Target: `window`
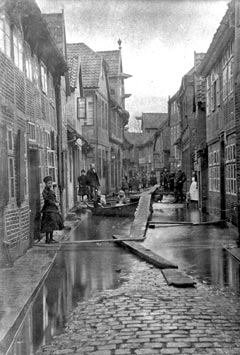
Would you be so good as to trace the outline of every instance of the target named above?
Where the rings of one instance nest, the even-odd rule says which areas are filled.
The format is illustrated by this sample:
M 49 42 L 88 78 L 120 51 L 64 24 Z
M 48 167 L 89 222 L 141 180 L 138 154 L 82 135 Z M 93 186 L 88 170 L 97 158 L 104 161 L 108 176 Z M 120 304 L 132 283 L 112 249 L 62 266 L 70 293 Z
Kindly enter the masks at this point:
M 2 13 L 0 15 L 0 48 L 9 58 L 11 55 L 11 32 L 10 25 L 9 25 L 7 17 Z
M 23 71 L 23 40 L 21 35 L 19 31 L 15 28 L 13 32 L 13 48 L 14 62 L 17 67 L 22 71 Z
M 209 191 L 219 192 L 220 190 L 220 155 L 219 150 L 215 150 L 211 152 L 210 152 L 208 157 L 209 163 Z
M 15 173 L 14 168 L 15 164 L 14 163 L 14 159 L 13 157 L 9 157 L 8 159 L 9 169 L 9 196 L 10 198 L 14 198 L 15 196 Z
M 51 147 L 51 140 L 50 133 L 46 131 L 45 132 L 45 146 L 50 149 Z
M 38 60 L 36 56 L 35 55 L 32 61 L 33 71 L 33 80 L 36 86 L 39 88 L 39 65 Z
M 94 105 L 93 98 L 94 97 L 90 96 L 86 98 L 87 114 L 86 121 L 85 119 L 85 124 L 89 125 L 93 125 L 94 111 Z
M 228 144 L 225 148 L 225 159 L 226 179 L 226 183 L 225 185 L 226 189 L 226 193 L 235 195 L 237 193 L 236 182 L 236 145 L 234 144 Z
M 27 127 L 27 131 L 29 140 L 34 141 L 36 141 L 36 128 L 34 123 L 30 122 L 28 122 Z
M 79 97 L 78 99 L 77 97 L 77 118 L 80 119 L 85 119 L 86 117 L 86 99 L 84 98 Z
M 46 95 L 47 93 L 47 71 L 46 67 L 42 62 L 40 66 L 41 70 L 41 80 L 42 90 Z
M 8 130 L 8 135 L 7 139 L 8 143 L 8 153 L 13 153 L 13 135 L 11 130 Z
M 29 46 L 27 46 L 26 49 L 25 53 L 26 53 L 25 59 L 26 73 L 27 78 L 31 81 L 33 80 L 33 76 L 32 61 L 31 51 Z
M 55 183 L 56 180 L 56 175 L 55 158 L 55 151 L 49 151 L 47 152 L 48 170 L 48 174 L 53 177 L 52 178 Z
M 223 81 L 223 100 L 227 100 L 232 93 L 233 91 L 233 43 L 231 43 L 225 52 L 225 53 L 222 60 Z

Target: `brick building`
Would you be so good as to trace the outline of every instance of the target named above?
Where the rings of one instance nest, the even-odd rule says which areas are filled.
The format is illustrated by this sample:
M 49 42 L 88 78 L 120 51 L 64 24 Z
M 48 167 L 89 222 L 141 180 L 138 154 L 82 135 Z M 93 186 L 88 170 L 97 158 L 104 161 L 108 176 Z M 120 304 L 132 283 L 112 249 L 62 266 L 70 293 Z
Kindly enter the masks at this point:
M 179 105 L 178 100 L 178 92 L 168 99 L 168 117 L 170 133 L 170 156 L 169 160 L 170 170 L 171 173 L 175 173 L 177 165 L 178 164 L 182 162 L 181 143 L 181 118 Z
M 67 68 L 64 58 L 54 42 L 38 7 L 35 1 L 26 0 L 15 2 L 6 0 L 1 8 L 0 29 L 1 38 L 0 45 L 0 68 L 1 72 L 0 91 L 0 132 L 1 136 L 0 145 L 1 152 L 0 175 L 2 189 L 0 199 L 0 220 L 1 242 L 0 246 L 2 264 L 6 260 L 5 256 L 9 255 L 13 259 L 19 256 L 30 246 L 32 241 L 39 233 L 42 182 L 44 175 L 51 174 L 54 180 L 58 182 L 57 158 L 58 154 L 57 133 L 61 118 L 58 112 L 60 101 L 59 96 L 60 88 L 59 83 Z
M 214 36 L 207 52 L 199 68 L 199 74 L 206 79 L 206 128 L 208 155 L 208 212 L 230 221 L 236 223 L 237 192 L 236 171 L 236 122 L 234 100 L 234 73 L 233 66 L 235 54 L 235 26 L 234 28 L 235 15 L 234 2 L 231 2 L 228 9 L 219 26 Z

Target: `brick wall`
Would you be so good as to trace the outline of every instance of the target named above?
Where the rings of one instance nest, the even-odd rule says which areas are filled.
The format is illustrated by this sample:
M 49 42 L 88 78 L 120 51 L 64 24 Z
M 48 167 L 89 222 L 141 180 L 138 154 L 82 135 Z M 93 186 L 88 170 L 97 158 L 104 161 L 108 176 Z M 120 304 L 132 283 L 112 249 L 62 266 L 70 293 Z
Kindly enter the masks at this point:
M 50 99 L 38 88 L 26 78 L 25 74 L 14 65 L 13 61 L 0 52 L 0 124 L 1 136 L 5 138 L 0 140 L 0 149 L 6 159 L 8 158 L 7 142 L 6 137 L 8 128 L 12 131 L 14 144 L 15 144 L 12 156 L 15 160 L 15 183 L 16 195 L 18 195 L 20 186 L 18 182 L 21 177 L 21 169 L 17 172 L 16 167 L 17 154 L 16 141 L 19 129 L 22 133 L 21 137 L 27 137 L 27 122 L 30 121 L 37 125 L 42 131 L 46 128 L 49 132 L 54 130 L 56 135 L 56 112 L 53 104 L 50 104 Z M 4 241 L 10 243 L 11 254 L 15 259 L 22 254 L 29 247 L 30 241 L 30 228 L 29 197 L 27 193 L 21 202 L 17 202 L 17 197 L 10 200 L 8 190 L 8 163 L 7 159 L 0 169 L 1 178 L 4 182 L 5 189 L 0 194 L 2 201 L 0 204 L 0 213 L 3 217 L 0 227 L 1 232 L 0 250 L 4 252 L 1 246 Z M 47 168 L 47 152 L 45 140 L 41 143 L 36 141 L 34 149 L 41 149 L 44 153 L 44 163 L 43 172 L 45 176 L 48 173 Z M 39 188 L 40 200 L 43 186 L 42 184 Z M 50 123 L 50 110 L 52 110 L 52 118 Z M 2 198 L 3 193 L 6 196 Z

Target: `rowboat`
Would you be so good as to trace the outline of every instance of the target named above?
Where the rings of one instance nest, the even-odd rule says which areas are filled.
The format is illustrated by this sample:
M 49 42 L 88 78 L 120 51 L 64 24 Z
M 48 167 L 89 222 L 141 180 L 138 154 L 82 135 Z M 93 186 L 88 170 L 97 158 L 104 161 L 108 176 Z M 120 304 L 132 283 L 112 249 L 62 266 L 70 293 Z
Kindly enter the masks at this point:
M 125 217 L 129 217 L 134 216 L 134 214 L 138 204 L 138 200 L 134 202 L 125 204 L 119 204 L 108 206 L 100 207 L 94 207 L 93 205 L 87 204 L 88 208 L 89 209 L 90 209 L 93 215 L 102 216 L 108 216 Z

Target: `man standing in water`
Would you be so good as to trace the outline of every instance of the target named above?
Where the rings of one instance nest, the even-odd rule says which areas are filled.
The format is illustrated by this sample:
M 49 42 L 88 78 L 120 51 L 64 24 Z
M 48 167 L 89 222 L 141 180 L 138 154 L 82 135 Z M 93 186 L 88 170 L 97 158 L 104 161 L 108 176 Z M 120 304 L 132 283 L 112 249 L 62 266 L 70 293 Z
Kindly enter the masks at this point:
M 183 201 L 183 185 L 186 180 L 186 176 L 184 172 L 183 172 L 180 164 L 178 164 L 177 167 L 177 172 L 175 176 L 175 203 L 182 203 Z
M 94 200 L 97 196 L 97 192 L 100 186 L 99 178 L 95 168 L 95 166 L 92 162 L 92 164 L 90 164 L 90 168 L 87 173 L 87 178 L 89 182 L 90 192 L 90 199 Z

